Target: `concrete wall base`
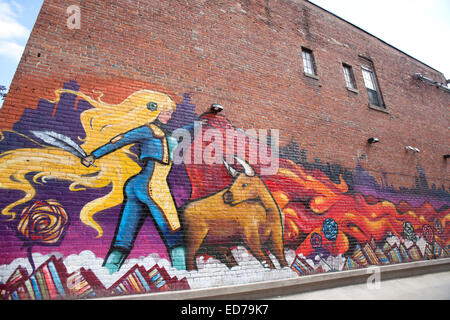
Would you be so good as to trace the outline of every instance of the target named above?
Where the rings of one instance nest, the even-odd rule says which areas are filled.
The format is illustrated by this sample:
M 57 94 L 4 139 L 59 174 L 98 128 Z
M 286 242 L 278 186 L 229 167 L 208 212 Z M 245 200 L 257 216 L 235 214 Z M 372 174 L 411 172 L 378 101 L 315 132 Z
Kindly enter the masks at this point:
M 261 282 L 243 285 L 228 286 L 222 287 L 150 294 L 134 295 L 120 297 L 104 298 L 107 300 L 232 300 L 261 299 L 265 298 L 333 288 L 363 283 L 367 282 L 369 276 L 373 274 L 369 268 L 355 270 L 325 273 L 300 277 L 297 279 L 291 279 Z M 431 260 L 382 266 L 379 266 L 381 281 L 385 280 L 416 276 L 431 273 L 446 271 L 450 271 L 450 258 Z

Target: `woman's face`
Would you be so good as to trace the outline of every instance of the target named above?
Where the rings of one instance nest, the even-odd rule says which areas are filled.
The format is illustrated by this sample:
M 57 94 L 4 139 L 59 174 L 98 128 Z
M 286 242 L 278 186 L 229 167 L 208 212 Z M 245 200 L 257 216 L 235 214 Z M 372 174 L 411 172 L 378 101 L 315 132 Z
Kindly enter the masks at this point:
M 173 112 L 173 110 L 164 110 L 166 111 L 162 111 L 158 116 L 158 120 L 162 123 L 165 124 L 171 119 Z

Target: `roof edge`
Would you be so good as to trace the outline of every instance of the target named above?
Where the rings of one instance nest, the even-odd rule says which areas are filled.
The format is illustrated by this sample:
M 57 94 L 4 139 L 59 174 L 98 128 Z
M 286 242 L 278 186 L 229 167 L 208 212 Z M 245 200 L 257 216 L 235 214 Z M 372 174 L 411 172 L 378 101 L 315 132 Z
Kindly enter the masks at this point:
M 416 58 L 405 52 L 401 50 L 387 42 L 376 36 L 356 25 L 348 21 L 334 13 L 312 2 L 308 0 L 303 0 L 306 2 L 320 9 L 344 22 L 348 24 L 376 39 L 394 49 L 423 65 L 437 72 L 442 75 L 443 79 L 446 76 L 440 71 L 432 67 Z

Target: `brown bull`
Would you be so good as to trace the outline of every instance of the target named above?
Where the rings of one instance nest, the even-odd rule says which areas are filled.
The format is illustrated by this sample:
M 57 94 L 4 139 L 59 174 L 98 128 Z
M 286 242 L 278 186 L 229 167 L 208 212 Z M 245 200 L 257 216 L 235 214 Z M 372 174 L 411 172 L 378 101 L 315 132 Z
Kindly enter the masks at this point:
M 237 265 L 229 248 L 240 243 L 244 244 L 257 259 L 266 267 L 275 268 L 265 249 L 273 253 L 282 267 L 288 266 L 284 256 L 283 241 L 283 230 L 281 213 L 271 194 L 260 177 L 256 175 L 252 167 L 246 162 L 236 157 L 235 159 L 243 166 L 245 172 L 238 172 L 224 161 L 225 166 L 230 174 L 234 179 L 230 186 L 210 196 L 189 202 L 181 212 L 186 240 L 186 266 L 188 270 L 196 269 L 196 256 L 201 246 L 211 253 L 214 249 L 214 255 L 229 267 Z

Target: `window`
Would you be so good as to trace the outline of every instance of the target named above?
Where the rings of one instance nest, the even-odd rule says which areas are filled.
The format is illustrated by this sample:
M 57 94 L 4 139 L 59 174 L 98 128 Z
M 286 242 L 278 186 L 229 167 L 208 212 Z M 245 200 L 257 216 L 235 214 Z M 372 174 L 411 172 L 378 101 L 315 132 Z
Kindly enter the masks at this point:
M 313 54 L 311 50 L 306 48 L 302 48 L 302 53 L 304 72 L 306 74 L 316 76 L 315 64 Z
M 367 90 L 370 104 L 380 107 L 385 107 L 382 98 L 376 78 L 372 62 L 366 59 L 363 59 L 362 72 L 363 77 L 365 86 Z
M 343 70 L 346 84 L 347 88 L 356 90 L 356 83 L 352 67 L 351 66 L 344 63 L 343 66 Z

